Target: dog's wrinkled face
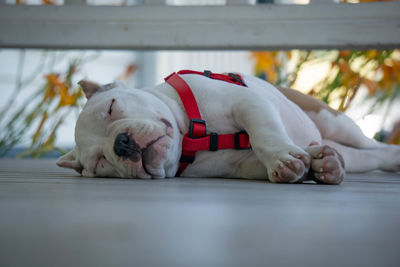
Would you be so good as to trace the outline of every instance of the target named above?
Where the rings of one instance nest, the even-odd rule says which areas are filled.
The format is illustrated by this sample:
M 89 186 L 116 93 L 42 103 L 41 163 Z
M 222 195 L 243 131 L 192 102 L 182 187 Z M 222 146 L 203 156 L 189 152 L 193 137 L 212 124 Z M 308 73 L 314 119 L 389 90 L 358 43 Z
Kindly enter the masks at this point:
M 84 176 L 143 178 L 156 178 L 173 177 L 177 170 L 179 155 L 179 132 L 173 114 L 165 103 L 151 93 L 141 90 L 128 88 L 124 85 L 119 83 L 102 86 L 82 80 L 80 84 L 88 100 L 78 119 L 75 130 L 75 136 L 76 146 L 73 151 L 60 158 L 57 164 L 62 167 L 73 168 Z

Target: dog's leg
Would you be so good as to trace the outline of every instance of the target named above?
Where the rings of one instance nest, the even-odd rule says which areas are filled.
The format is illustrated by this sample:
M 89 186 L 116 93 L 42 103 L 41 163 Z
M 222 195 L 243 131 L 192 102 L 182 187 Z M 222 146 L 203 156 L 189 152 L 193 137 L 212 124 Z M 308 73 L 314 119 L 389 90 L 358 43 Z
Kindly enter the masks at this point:
M 307 114 L 314 122 L 317 126 L 321 133 L 323 139 L 327 139 L 349 146 L 362 149 L 369 149 L 382 148 L 386 145 L 375 141 L 365 136 L 362 132 L 358 125 L 355 124 L 354 121 L 344 114 L 342 113 L 335 115 L 328 111 L 329 110 L 322 109 L 318 114 L 313 112 L 307 112 Z
M 233 117 L 236 123 L 249 134 L 252 147 L 254 152 L 267 169 L 269 180 L 273 182 L 296 182 L 303 178 L 307 173 L 310 165 L 310 155 L 301 148 L 294 144 L 287 134 L 279 115 L 278 107 L 274 106 L 268 99 L 258 95 L 250 95 L 248 93 L 238 97 L 236 104 L 233 110 Z
M 400 171 L 400 146 L 394 145 L 387 145 L 383 144 L 378 148 L 360 149 L 343 145 L 333 141 L 324 139 L 323 144 L 331 147 L 337 150 L 343 157 L 346 167 L 346 171 L 351 172 L 365 172 L 374 170 L 379 169 L 385 171 Z M 313 165 L 314 159 L 312 159 L 311 165 Z
M 382 147 L 382 144 L 374 141 L 364 135 L 359 127 L 348 117 L 344 113 L 334 110 L 325 103 L 308 95 L 303 94 L 295 90 L 287 88 L 278 88 L 287 98 L 298 105 L 314 122 L 320 131 L 323 138 L 335 141 L 339 143 L 359 148 L 375 148 Z

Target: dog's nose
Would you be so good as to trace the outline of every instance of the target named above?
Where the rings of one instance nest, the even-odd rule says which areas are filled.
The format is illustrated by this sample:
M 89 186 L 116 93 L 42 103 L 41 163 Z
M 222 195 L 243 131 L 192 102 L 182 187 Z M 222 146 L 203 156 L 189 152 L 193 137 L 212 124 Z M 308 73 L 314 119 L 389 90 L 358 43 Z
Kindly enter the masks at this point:
M 139 146 L 138 145 L 132 137 L 126 133 L 120 133 L 122 134 L 118 134 L 115 140 L 114 145 L 114 152 L 119 156 L 125 159 L 129 158 L 134 161 L 136 161 L 140 160 L 140 155 L 141 151 Z

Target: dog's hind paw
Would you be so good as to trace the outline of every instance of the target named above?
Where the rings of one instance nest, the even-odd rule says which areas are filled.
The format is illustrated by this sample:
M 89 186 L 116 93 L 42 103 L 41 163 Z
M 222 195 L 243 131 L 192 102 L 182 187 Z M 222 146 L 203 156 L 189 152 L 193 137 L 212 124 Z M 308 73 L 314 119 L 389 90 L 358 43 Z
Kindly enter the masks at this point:
M 345 174 L 345 170 L 344 161 L 341 155 L 334 149 L 326 145 L 317 145 L 313 143 L 308 147 L 304 149 L 311 155 L 311 174 L 314 179 L 320 183 L 333 184 L 339 184 L 343 181 Z
M 400 170 L 400 146 L 398 145 L 386 145 L 383 151 L 385 152 L 386 157 L 382 158 L 382 162 L 379 168 L 384 171 L 393 172 L 399 172 Z

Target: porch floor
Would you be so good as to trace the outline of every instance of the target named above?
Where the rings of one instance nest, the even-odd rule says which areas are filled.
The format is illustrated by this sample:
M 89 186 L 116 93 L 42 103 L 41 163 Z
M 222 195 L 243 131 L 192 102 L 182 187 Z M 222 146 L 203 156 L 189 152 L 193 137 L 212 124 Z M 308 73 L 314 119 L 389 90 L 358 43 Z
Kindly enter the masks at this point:
M 82 178 L 72 171 L 58 168 L 53 160 L 25 160 L 3 159 L 0 163 L 0 266 L 400 266 L 400 174 L 376 172 L 365 174 L 348 174 L 343 183 L 338 186 L 307 184 L 272 184 L 260 181 L 225 179 L 199 179 L 181 178 L 154 180 Z

